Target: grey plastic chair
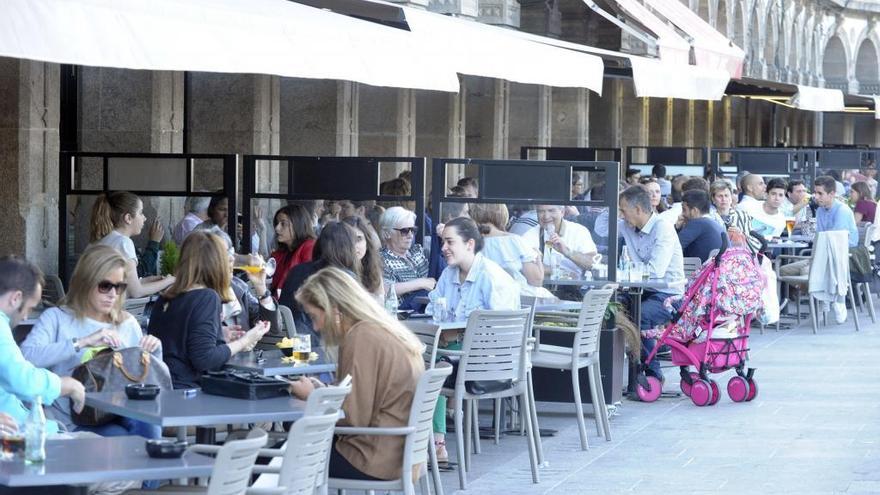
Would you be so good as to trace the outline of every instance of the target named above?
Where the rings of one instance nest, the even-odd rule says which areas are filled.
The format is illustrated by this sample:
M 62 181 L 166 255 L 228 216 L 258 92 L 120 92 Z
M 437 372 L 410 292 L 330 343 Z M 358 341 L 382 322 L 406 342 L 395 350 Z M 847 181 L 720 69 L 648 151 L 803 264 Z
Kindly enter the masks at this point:
M 402 491 L 407 495 L 414 495 L 415 491 L 412 476 L 413 467 L 424 464 L 433 450 L 432 440 L 432 420 L 438 396 L 445 380 L 452 372 L 452 367 L 445 363 L 441 363 L 436 367 L 425 371 L 420 378 L 414 394 L 407 426 L 386 428 L 366 427 L 337 427 L 335 431 L 339 435 L 404 436 L 403 462 L 401 468 L 402 477 L 396 480 L 382 481 L 373 481 L 329 478 L 328 489 L 344 490 L 383 491 Z M 428 495 L 427 478 L 420 479 L 422 493 Z
M 610 423 L 602 385 L 599 354 L 601 328 L 608 302 L 616 289 L 616 285 L 607 285 L 600 289 L 593 289 L 585 294 L 579 314 L 558 312 L 542 314 L 533 328 L 539 343 L 541 331 L 573 334 L 573 344 L 571 348 L 542 344 L 538 343 L 531 356 L 533 367 L 570 370 L 581 446 L 583 450 L 589 449 L 586 428 L 584 421 L 579 380 L 579 369 L 587 368 L 592 402 L 598 434 L 611 442 Z M 563 327 L 546 325 L 551 322 L 571 325 Z
M 304 415 L 291 426 L 285 446 L 280 449 L 261 449 L 260 457 L 278 457 L 282 459 L 280 465 L 258 466 L 254 468 L 254 473 L 267 473 L 277 475 L 277 487 L 253 487 L 247 490 L 247 495 L 311 495 L 320 487 L 325 489 L 326 485 L 328 463 L 333 442 L 334 430 L 342 404 L 352 389 L 348 377 L 338 386 L 320 388 L 313 391 L 307 402 Z
M 46 304 L 52 306 L 56 306 L 66 293 L 61 279 L 56 275 L 44 275 L 44 285 L 41 300 Z
M 292 311 L 288 306 L 284 305 L 278 304 L 279 319 L 284 331 L 288 337 L 293 338 L 296 334 L 296 328 L 294 319 L 292 313 Z
M 228 441 L 224 446 L 194 445 L 188 450 L 205 454 L 216 455 L 214 465 L 209 483 L 206 487 L 194 486 L 166 486 L 159 490 L 131 490 L 124 493 L 127 495 L 146 495 L 160 493 L 167 495 L 178 493 L 183 494 L 203 493 L 207 495 L 238 495 L 245 493 L 249 484 L 256 459 L 261 448 L 265 446 L 268 438 L 266 432 L 258 428 L 251 431 L 245 439 Z
M 684 273 L 685 277 L 689 279 L 692 275 L 699 271 L 703 264 L 701 259 L 697 257 L 683 257 Z
M 528 333 L 531 309 L 521 309 L 510 311 L 495 311 L 479 310 L 471 313 L 466 327 L 461 351 L 439 351 L 461 355 L 454 389 L 443 389 L 441 393 L 451 398 L 455 414 L 456 441 L 460 488 L 466 489 L 466 472 L 469 467 L 472 435 L 463 433 L 472 431 L 473 401 L 481 399 L 496 399 L 515 397 L 520 399 L 520 405 L 524 418 L 533 482 L 539 483 L 538 465 L 530 403 L 528 399 L 527 374 L 528 369 L 527 342 L 530 337 Z M 466 390 L 466 382 L 499 381 L 510 380 L 510 387 L 500 391 L 480 394 L 472 394 Z M 467 405 L 468 411 L 463 411 Z

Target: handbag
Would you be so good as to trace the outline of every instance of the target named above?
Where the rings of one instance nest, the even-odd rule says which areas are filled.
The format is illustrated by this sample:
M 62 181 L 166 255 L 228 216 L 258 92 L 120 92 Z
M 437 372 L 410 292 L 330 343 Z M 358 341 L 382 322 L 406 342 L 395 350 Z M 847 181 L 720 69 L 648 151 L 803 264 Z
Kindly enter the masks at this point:
M 73 369 L 71 376 L 83 384 L 86 392 L 110 392 L 123 391 L 126 385 L 137 383 L 145 383 L 157 385 L 163 390 L 173 389 L 170 373 L 164 362 L 154 358 L 150 353 L 138 347 L 117 350 L 108 349 L 98 353 L 94 358 L 81 364 Z M 93 427 L 102 426 L 116 419 L 116 415 L 105 412 L 90 406 L 85 406 L 81 412 L 77 414 L 71 407 L 71 419 L 75 425 Z
M 202 375 L 200 382 L 203 393 L 248 400 L 259 400 L 289 395 L 288 388 L 288 382 L 250 372 L 238 372 L 223 370 L 219 371 L 209 371 Z

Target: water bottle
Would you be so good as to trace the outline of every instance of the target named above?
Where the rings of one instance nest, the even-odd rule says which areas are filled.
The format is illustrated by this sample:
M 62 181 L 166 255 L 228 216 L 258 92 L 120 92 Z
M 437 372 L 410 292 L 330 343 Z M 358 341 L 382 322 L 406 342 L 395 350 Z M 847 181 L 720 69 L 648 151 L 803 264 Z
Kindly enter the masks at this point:
M 395 287 L 393 282 L 388 282 L 388 287 L 386 292 L 385 303 L 385 308 L 388 313 L 396 318 L 399 305 L 399 301 L 396 292 Z
M 435 324 L 439 324 L 445 322 L 448 317 L 448 305 L 446 297 L 438 297 L 433 304 L 433 310 L 432 319 Z
M 623 246 L 621 252 L 621 256 L 618 265 L 618 281 L 625 281 L 629 280 L 629 274 L 630 268 L 632 263 L 629 254 L 627 246 Z
M 25 424 L 25 461 L 28 463 L 41 463 L 45 461 L 46 455 L 45 445 L 46 439 L 46 419 L 42 405 L 42 399 L 39 395 L 32 405 L 31 409 Z

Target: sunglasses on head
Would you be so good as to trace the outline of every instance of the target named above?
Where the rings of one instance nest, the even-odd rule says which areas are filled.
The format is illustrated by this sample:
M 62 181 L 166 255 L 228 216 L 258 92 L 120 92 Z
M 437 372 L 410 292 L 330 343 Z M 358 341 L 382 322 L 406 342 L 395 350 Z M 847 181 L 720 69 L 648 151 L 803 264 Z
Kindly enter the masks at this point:
M 99 283 L 97 287 L 98 291 L 103 294 L 108 294 L 113 288 L 117 294 L 123 294 L 127 288 L 127 284 L 123 282 L 115 284 L 109 281 L 105 280 Z
M 413 234 L 413 235 L 418 231 L 418 227 L 408 227 L 406 228 L 396 228 L 392 229 L 403 235 L 408 235 Z

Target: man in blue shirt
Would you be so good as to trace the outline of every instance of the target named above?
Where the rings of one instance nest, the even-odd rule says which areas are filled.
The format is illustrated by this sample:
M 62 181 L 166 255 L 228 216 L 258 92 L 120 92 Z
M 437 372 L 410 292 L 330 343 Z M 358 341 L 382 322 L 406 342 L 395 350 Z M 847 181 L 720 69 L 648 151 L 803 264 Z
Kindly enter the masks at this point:
M 71 377 L 59 377 L 47 370 L 35 367 L 24 358 L 13 337 L 12 328 L 18 325 L 41 300 L 42 288 L 42 274 L 37 267 L 23 259 L 12 256 L 0 257 L 0 412 L 7 415 L 16 422 L 18 426 L 23 426 L 30 410 L 21 401 L 33 402 L 37 397 L 41 397 L 44 404 L 50 404 L 60 396 L 69 396 L 73 401 L 73 406 L 76 411 L 81 411 L 84 401 L 84 386 Z M 50 433 L 57 429 L 57 425 L 51 421 Z
M 684 257 L 695 257 L 704 262 L 709 258 L 709 253 L 715 249 L 720 249 L 722 242 L 722 236 L 726 235 L 720 224 L 709 216 L 709 196 L 704 190 L 689 190 L 683 194 L 682 205 L 682 214 L 686 222 L 678 234 Z
M 664 300 L 671 296 L 683 294 L 684 284 L 684 275 L 682 249 L 673 224 L 662 219 L 653 211 L 648 190 L 642 186 L 632 186 L 620 193 L 619 204 L 621 217 L 620 230 L 633 262 L 644 263 L 650 281 L 665 287 L 658 290 L 646 290 L 642 296 L 641 315 L 638 327 L 644 331 L 668 323 L 672 316 L 663 305 Z M 644 360 L 656 344 L 656 339 L 642 337 L 642 359 Z M 655 358 L 646 372 L 662 380 L 663 376 L 658 362 Z
M 819 206 L 816 212 L 816 232 L 835 231 L 847 231 L 850 248 L 858 246 L 859 236 L 853 213 L 849 207 L 836 199 L 837 184 L 834 178 L 829 176 L 820 176 L 815 179 L 813 198 Z M 787 276 L 808 275 L 811 260 L 803 260 L 780 267 L 780 275 Z M 831 308 L 837 321 L 842 323 L 846 318 L 846 305 L 842 302 L 831 303 Z

